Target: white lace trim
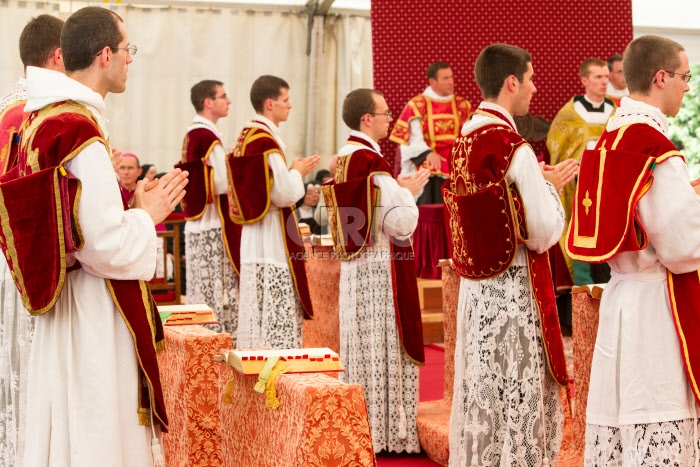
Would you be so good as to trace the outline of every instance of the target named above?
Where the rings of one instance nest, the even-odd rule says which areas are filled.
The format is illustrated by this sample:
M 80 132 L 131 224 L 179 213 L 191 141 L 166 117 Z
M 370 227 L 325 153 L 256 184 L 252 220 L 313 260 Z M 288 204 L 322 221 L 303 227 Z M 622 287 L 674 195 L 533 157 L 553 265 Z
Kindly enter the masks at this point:
M 538 314 L 533 302 L 526 266 L 514 266 L 495 278 L 478 281 L 461 279 L 457 321 L 458 325 L 455 358 L 455 382 L 450 427 L 450 467 L 460 467 L 466 465 L 494 466 L 513 465 L 534 467 L 541 465 L 545 457 L 549 457 L 553 466 L 561 443 L 564 419 L 558 386 L 548 373 L 542 342 Z
M 346 371 L 338 376 L 342 382 L 362 385 L 365 393 L 374 449 L 375 452 L 385 451 L 417 453 L 420 449 L 416 424 L 418 395 L 418 367 L 405 356 L 399 341 L 393 299 L 390 259 L 374 260 L 362 258 L 342 263 L 339 295 L 340 331 L 340 356 Z M 407 435 L 404 439 L 399 436 L 400 409 L 402 404 L 406 415 Z
M 27 98 L 26 79 L 20 78 L 14 85 L 10 93 L 0 99 L 0 114 L 4 111 L 6 107 L 15 102 L 21 100 L 26 100 Z
M 187 266 L 186 270 L 187 286 L 186 296 L 188 304 L 196 304 L 205 303 L 213 309 L 220 324 L 206 326 L 216 332 L 226 332 L 232 335 L 234 346 L 236 342 L 238 323 L 239 293 L 238 278 L 225 251 L 220 227 L 197 233 L 185 233 L 186 245 Z
M 0 261 L 0 451 L 0 465 L 5 466 L 21 465 L 25 442 L 25 410 L 27 395 L 28 370 L 30 351 L 34 333 L 35 318 L 28 313 L 22 304 L 20 296 L 3 257 Z
M 274 349 L 302 348 L 302 330 L 303 310 L 298 298 L 292 277 L 289 269 L 268 263 L 242 263 L 240 273 L 240 292 L 237 348 L 245 348 L 268 347 Z
M 697 449 L 697 422 L 691 419 L 613 427 L 586 424 L 584 466 L 589 467 L 627 467 L 650 466 L 670 466 L 687 467 L 695 465 Z
M 621 105 L 610 118 L 607 125 L 607 131 L 613 131 L 627 125 L 640 123 L 647 124 L 659 131 L 665 136 L 668 136 L 669 126 L 668 120 L 659 109 L 655 107 L 640 101 L 634 100 L 628 97 L 624 97 L 621 101 Z

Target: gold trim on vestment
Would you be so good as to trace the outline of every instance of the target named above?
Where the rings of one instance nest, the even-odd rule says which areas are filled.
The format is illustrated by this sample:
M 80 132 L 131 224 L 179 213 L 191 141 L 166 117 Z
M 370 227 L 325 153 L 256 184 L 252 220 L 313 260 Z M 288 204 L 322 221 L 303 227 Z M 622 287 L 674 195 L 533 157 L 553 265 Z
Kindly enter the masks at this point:
M 667 278 L 669 290 L 669 294 L 671 309 L 673 314 L 674 322 L 683 350 L 683 354 L 684 364 L 687 370 L 687 375 L 692 387 L 693 391 L 696 396 L 700 394 L 697 382 L 690 363 L 688 359 L 688 349 L 686 337 L 682 329 L 678 315 L 674 289 L 673 276 L 671 272 L 667 270 Z M 700 275 L 700 270 L 698 272 Z
M 154 387 L 148 375 L 144 369 L 144 366 L 136 344 L 136 336 L 128 320 L 125 315 L 117 298 L 110 279 L 105 279 L 106 284 L 112 297 L 114 305 L 118 310 L 125 324 L 131 335 L 134 348 L 139 363 L 140 371 L 148 383 L 149 387 L 149 399 L 151 407 L 150 410 L 158 420 L 160 424 L 168 431 L 168 425 L 163 422 L 160 418 L 155 410 L 156 404 L 153 387 Z M 140 380 L 138 385 L 139 393 L 137 412 L 141 414 L 143 410 L 148 410 L 150 409 L 140 407 L 142 385 Z M 150 426 L 150 416 L 147 424 L 144 426 Z M 144 281 L 139 281 L 140 285 L 143 287 Z M 150 304 L 145 304 L 148 312 Z M 152 332 L 153 340 L 156 338 Z M 141 418 L 139 415 L 139 421 L 141 425 Z
M 224 214 L 221 208 L 221 200 L 220 196 L 227 196 L 225 195 L 216 195 L 216 201 L 215 201 L 217 212 L 219 216 L 221 224 L 222 238 L 226 251 L 227 256 L 229 260 L 236 275 L 240 276 L 240 272 L 236 266 L 232 256 L 225 232 L 226 232 L 225 224 L 226 220 L 225 219 Z M 226 215 L 230 214 L 227 211 Z

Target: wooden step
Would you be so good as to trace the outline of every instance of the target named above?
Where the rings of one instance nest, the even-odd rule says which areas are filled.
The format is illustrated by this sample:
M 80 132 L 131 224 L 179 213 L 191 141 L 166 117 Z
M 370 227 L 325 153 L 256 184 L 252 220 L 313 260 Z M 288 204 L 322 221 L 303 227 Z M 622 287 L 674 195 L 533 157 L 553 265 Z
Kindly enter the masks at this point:
M 442 310 L 442 281 L 440 280 L 421 279 L 419 278 L 417 282 L 418 286 L 419 298 L 420 306 L 421 310 L 433 309 L 433 308 Z
M 421 316 L 423 327 L 423 336 L 425 345 L 433 343 L 441 343 L 444 341 L 443 318 L 443 314 L 441 309 L 431 308 L 433 309 L 424 310 Z

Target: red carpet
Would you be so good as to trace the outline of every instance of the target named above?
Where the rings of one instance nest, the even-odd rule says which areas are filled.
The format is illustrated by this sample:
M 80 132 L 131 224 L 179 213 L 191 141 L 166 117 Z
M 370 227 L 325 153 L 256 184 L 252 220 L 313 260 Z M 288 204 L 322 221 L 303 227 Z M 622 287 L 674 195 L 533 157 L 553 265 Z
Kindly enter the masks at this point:
M 420 368 L 419 379 L 419 401 L 426 401 L 442 399 L 443 395 L 444 373 L 444 351 L 437 346 L 431 344 L 425 347 L 426 364 Z M 393 454 L 382 453 L 377 456 L 377 467 L 438 467 L 441 465 L 429 459 L 424 453 L 416 454 Z

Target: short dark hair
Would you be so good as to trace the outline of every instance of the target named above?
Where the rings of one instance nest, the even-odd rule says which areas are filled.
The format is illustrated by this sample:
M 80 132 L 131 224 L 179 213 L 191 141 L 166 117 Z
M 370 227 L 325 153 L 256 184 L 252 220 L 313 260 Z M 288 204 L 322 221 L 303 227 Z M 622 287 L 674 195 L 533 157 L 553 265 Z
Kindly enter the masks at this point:
M 105 47 L 115 50 L 123 39 L 119 26 L 123 21 L 121 17 L 112 11 L 101 7 L 89 6 L 76 11 L 67 19 L 61 34 L 61 46 L 64 64 L 66 72 L 88 69 L 92 64 L 96 55 Z
M 660 70 L 675 70 L 681 65 L 679 53 L 685 50 L 682 45 L 672 40 L 660 36 L 648 35 L 637 38 L 629 43 L 625 51 L 623 59 L 624 63 L 623 72 L 630 93 L 638 92 L 643 95 L 648 95 L 655 75 Z
M 532 63 L 532 56 L 526 51 L 516 46 L 506 44 L 496 43 L 488 46 L 481 51 L 476 61 L 474 70 L 476 82 L 482 93 L 485 99 L 498 97 L 503 87 L 505 81 L 509 76 L 514 75 L 522 84 L 524 76 L 528 69 L 528 63 Z
M 216 97 L 216 86 L 223 86 L 222 82 L 214 80 L 203 80 L 196 84 L 191 89 L 191 102 L 197 112 L 200 112 L 204 110 L 204 100 L 208 98 L 212 99 Z
M 342 115 L 343 120 L 348 127 L 353 130 L 359 131 L 362 117 L 369 113 L 373 113 L 377 107 L 373 95 L 383 96 L 382 92 L 371 89 L 361 88 L 352 91 L 347 95 L 343 102 Z
M 582 78 L 588 76 L 590 72 L 590 68 L 593 66 L 603 67 L 607 67 L 607 63 L 602 60 L 595 58 L 588 58 L 582 62 L 579 68 L 579 76 Z
M 619 54 L 615 54 L 611 56 L 610 56 L 607 61 L 607 66 L 610 71 L 612 71 L 612 67 L 614 63 L 619 61 L 623 61 L 623 56 Z
M 288 89 L 290 88 L 288 84 L 284 79 L 270 75 L 262 75 L 255 80 L 250 91 L 250 98 L 252 106 L 257 113 L 262 113 L 264 109 L 264 104 L 267 99 L 271 99 L 276 100 L 280 95 L 283 89 Z
M 64 23 L 63 21 L 53 16 L 47 14 L 43 14 L 31 19 L 24 28 L 19 39 L 19 46 L 20 56 L 26 72 L 26 66 L 43 67 L 56 49 L 60 48 L 60 43 L 61 33 Z
M 437 79 L 438 72 L 442 69 L 448 69 L 452 67 L 446 62 L 442 61 L 438 61 L 433 63 L 428 66 L 426 74 L 428 80 L 433 79 Z

